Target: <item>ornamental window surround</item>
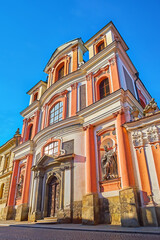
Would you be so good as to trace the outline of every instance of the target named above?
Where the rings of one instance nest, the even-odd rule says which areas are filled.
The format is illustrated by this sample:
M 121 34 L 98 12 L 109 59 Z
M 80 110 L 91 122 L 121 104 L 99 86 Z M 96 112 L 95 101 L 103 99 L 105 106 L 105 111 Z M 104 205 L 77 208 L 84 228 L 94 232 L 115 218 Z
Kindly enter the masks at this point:
M 63 119 L 62 114 L 63 116 L 63 102 L 59 102 L 55 104 L 52 108 L 50 112 L 50 116 L 49 123 L 51 125 L 62 120 Z
M 102 51 L 107 45 L 106 36 L 100 36 L 100 39 L 99 40 L 95 39 L 95 42 L 93 46 L 95 55 Z
M 93 75 L 94 79 L 95 87 L 95 101 L 98 101 L 103 98 L 107 96 L 112 93 L 113 89 L 110 77 L 109 70 L 109 65 L 104 66 L 106 67 L 101 68 Z

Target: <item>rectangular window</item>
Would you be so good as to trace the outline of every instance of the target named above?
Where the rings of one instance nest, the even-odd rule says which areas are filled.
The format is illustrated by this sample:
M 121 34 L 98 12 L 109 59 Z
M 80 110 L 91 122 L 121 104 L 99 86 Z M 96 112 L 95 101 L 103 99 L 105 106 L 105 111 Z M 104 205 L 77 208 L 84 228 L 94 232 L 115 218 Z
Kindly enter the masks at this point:
M 124 74 L 127 87 L 128 91 L 129 89 L 131 93 L 135 96 L 135 92 L 132 79 L 129 75 L 124 67 L 123 68 Z
M 86 85 L 84 84 L 85 85 L 81 85 L 80 88 L 80 110 L 84 109 L 86 106 Z

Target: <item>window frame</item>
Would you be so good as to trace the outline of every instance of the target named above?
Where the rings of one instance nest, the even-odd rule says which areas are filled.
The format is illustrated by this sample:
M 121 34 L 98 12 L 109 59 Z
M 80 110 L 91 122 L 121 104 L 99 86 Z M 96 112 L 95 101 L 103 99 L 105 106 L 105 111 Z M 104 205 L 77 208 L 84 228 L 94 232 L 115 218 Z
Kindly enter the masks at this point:
M 51 108 L 49 112 L 49 125 L 52 125 L 63 120 L 63 115 L 64 105 L 63 101 L 59 101 L 55 103 Z M 57 120 L 54 118 L 58 116 Z M 52 118 L 53 120 L 51 124 L 51 120 Z M 53 116 L 51 119 L 51 115 L 53 115 Z M 60 119 L 59 116 L 59 115 L 61 115 Z M 58 107 L 56 110 L 56 106 Z M 58 112 L 58 114 L 55 113 Z
M 57 154 L 53 156 L 57 156 L 60 155 L 60 148 L 61 140 L 59 139 L 55 139 L 51 138 L 47 140 L 46 144 L 42 147 L 41 152 L 41 156 L 42 158 L 45 154 L 45 147 L 46 147 L 51 144 L 55 142 L 59 143 L 57 144 L 58 150 Z
M 109 95 L 110 93 L 109 79 L 107 77 L 105 78 L 100 82 L 99 87 L 99 95 L 100 99 L 102 99 Z M 101 92 L 102 88 L 104 92 L 103 95 L 103 97 L 101 97 L 102 90 Z M 105 82 L 107 79 L 107 84 L 105 84 Z M 106 91 L 106 90 L 108 86 L 108 91 Z M 102 84 L 103 82 L 103 86 L 101 86 Z

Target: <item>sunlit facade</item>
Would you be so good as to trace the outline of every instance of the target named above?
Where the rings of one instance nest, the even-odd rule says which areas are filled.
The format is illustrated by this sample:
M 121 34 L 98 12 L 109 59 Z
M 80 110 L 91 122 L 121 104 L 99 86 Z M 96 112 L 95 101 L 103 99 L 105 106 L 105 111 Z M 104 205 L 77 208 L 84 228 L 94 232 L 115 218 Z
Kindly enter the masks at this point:
M 138 76 L 137 71 L 127 54 L 128 47 L 113 23 L 110 22 L 85 43 L 79 38 L 66 43 L 56 49 L 46 65 L 44 71 L 48 76 L 48 80 L 39 82 L 28 91 L 30 98 L 29 106 L 20 113 L 24 118 L 20 144 L 12 150 L 14 157 L 14 164 L 8 200 L 5 210 L 9 219 L 36 221 L 49 218 L 61 222 L 69 222 L 89 224 L 96 224 L 101 223 L 128 226 L 150 225 L 157 226 L 160 220 L 159 214 L 160 194 L 160 169 L 159 164 L 160 150 L 159 145 L 160 113 L 156 104 Z M 82 55 L 89 51 L 89 60 L 85 62 Z

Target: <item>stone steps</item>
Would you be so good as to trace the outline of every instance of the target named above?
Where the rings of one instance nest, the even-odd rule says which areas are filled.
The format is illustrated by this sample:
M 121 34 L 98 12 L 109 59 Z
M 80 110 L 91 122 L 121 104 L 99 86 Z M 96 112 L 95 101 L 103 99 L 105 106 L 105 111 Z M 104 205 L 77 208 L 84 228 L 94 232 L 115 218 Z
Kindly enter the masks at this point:
M 37 223 L 44 223 L 42 224 L 49 223 L 57 223 L 57 217 L 45 217 L 44 219 L 38 220 L 37 219 Z

